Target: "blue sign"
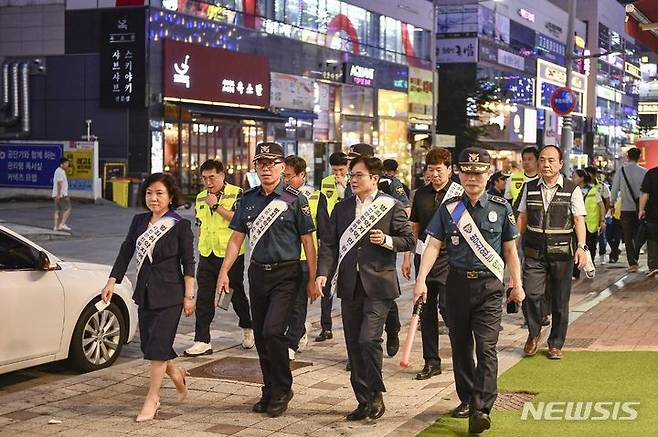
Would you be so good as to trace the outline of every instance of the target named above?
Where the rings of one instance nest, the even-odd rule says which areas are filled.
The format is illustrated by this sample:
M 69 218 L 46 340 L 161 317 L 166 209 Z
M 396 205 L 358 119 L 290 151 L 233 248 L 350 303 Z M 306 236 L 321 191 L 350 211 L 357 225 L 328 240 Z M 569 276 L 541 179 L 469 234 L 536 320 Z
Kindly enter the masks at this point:
M 565 87 L 559 87 L 552 93 L 550 98 L 551 108 L 559 115 L 566 115 L 572 112 L 576 108 L 577 102 L 577 97 L 575 93 L 570 89 Z
M 0 187 L 29 188 L 52 188 L 54 173 L 58 166 L 63 155 L 63 144 L 28 144 L 0 143 Z

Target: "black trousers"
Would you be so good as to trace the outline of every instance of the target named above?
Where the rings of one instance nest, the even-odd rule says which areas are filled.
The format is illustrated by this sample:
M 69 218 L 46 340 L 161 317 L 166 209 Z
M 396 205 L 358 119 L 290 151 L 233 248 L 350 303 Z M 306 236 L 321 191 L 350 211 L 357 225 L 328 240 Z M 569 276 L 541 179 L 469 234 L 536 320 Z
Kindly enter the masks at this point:
M 196 305 L 195 341 L 210 343 L 210 327 L 215 315 L 215 307 L 216 285 L 219 273 L 224 259 L 218 257 L 211 253 L 208 257 L 200 256 L 197 272 L 198 293 Z M 239 318 L 239 327 L 244 328 L 252 328 L 248 299 L 245 292 L 243 279 L 244 263 L 244 255 L 240 255 L 236 260 L 229 272 L 229 286 L 234 290 L 231 302 L 235 311 Z
M 449 317 L 447 321 L 452 350 L 453 369 L 457 392 L 461 402 L 470 404 L 471 413 L 477 410 L 486 413 L 490 412 L 497 396 L 497 376 L 498 366 L 496 346 L 498 339 L 502 313 L 503 284 L 496 278 L 468 279 L 451 270 L 448 274 L 446 289 L 446 306 Z M 473 361 L 473 352 L 474 346 L 477 364 Z
M 620 252 L 619 248 L 622 237 L 622 232 L 621 221 L 616 219 L 612 218 L 606 228 L 606 237 L 607 241 L 611 248 L 610 257 L 611 261 L 616 262 L 619 256 Z
M 646 223 L 647 229 L 647 242 L 648 268 L 651 270 L 658 269 L 658 223 L 648 222 Z
M 596 265 L 596 257 L 598 236 L 599 236 L 598 232 L 592 232 L 586 231 L 586 244 L 588 247 L 593 264 Z M 581 271 L 578 268 L 574 267 L 573 272 L 573 277 L 577 279 L 580 278 Z
M 382 373 L 383 358 L 382 341 L 383 328 L 393 300 L 389 299 L 375 299 L 368 297 L 358 276 L 353 300 L 341 299 L 342 318 L 348 357 L 351 367 L 351 384 L 358 402 L 363 403 L 370 400 L 373 392 L 385 392 Z
M 563 348 L 568 326 L 569 304 L 571 289 L 571 279 L 574 267 L 574 259 L 559 261 L 547 261 L 526 257 L 523 268 L 523 282 L 526 298 L 523 302 L 522 308 L 531 338 L 540 335 L 542 316 L 541 306 L 547 286 L 551 291 L 551 303 L 552 317 L 551 330 L 548 340 L 549 347 Z
M 446 284 L 438 278 L 432 278 L 428 277 L 426 283 L 428 291 L 426 302 L 423 307 L 420 317 L 423 354 L 424 361 L 426 365 L 440 366 L 441 362 L 439 354 L 439 321 L 438 317 L 439 312 L 447 326 L 446 295 Z M 419 270 L 421 255 L 415 254 L 414 259 L 415 271 L 417 276 Z
M 308 269 L 306 261 L 301 261 L 301 277 L 298 284 L 298 289 L 288 317 L 288 327 L 286 332 L 286 336 L 288 343 L 288 347 L 296 351 L 299 349 L 299 342 L 306 332 L 305 325 L 307 314 L 308 302 L 308 298 L 306 290 L 306 286 L 308 281 Z
M 629 266 L 637 265 L 638 261 L 638 256 L 640 248 L 636 246 L 635 238 L 637 230 L 639 227 L 639 221 L 637 212 L 633 211 L 621 211 L 621 222 L 623 233 L 623 238 L 626 250 L 628 262 Z
M 333 277 L 333 275 L 328 276 L 327 284 L 323 290 L 324 295 L 321 299 L 321 330 L 332 330 L 332 317 L 333 295 L 331 295 L 331 280 Z
M 255 343 L 259 358 L 264 384 L 262 391 L 265 398 L 277 398 L 288 392 L 292 386 L 292 374 L 290 370 L 288 358 L 288 343 L 285 334 L 287 328 L 290 311 L 298 291 L 298 283 L 302 272 L 299 263 L 289 265 L 270 270 L 265 270 L 252 262 L 248 271 Z

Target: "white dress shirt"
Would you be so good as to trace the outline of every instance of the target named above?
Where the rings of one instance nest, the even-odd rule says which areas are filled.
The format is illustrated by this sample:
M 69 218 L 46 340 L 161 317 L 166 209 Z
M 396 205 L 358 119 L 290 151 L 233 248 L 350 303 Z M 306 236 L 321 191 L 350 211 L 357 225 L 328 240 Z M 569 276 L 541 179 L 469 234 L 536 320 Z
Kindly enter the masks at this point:
M 356 200 L 355 220 L 361 217 L 368 207 L 374 200 L 378 194 L 378 190 L 376 190 L 369 195 L 362 201 L 359 196 L 355 196 Z M 389 250 L 393 251 L 393 246 L 392 237 L 388 235 L 385 235 L 385 242 L 381 245 Z

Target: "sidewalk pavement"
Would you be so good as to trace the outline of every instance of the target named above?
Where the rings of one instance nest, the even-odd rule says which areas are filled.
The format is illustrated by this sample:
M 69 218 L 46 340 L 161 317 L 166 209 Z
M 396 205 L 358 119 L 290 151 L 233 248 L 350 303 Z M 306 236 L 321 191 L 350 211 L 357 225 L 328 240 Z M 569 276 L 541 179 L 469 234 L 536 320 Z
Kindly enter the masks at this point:
M 145 435 L 198 437 L 223 435 L 250 436 L 328 436 L 351 435 L 380 437 L 386 435 L 402 436 L 415 435 L 458 404 L 454 386 L 448 337 L 442 335 L 440 353 L 443 363 L 443 374 L 425 381 L 416 381 L 412 378 L 422 366 L 422 352 L 419 334 L 414 343 L 411 368 L 402 369 L 398 366 L 400 355 L 393 358 L 385 357 L 383 373 L 388 392 L 384 395 L 387 411 L 383 417 L 375 422 L 346 422 L 343 416 L 357 406 L 345 367 L 346 354 L 339 313 L 334 313 L 334 340 L 322 343 L 311 343 L 310 349 L 297 355 L 297 360 L 311 364 L 294 371 L 294 397 L 286 414 L 278 418 L 271 418 L 251 412 L 251 406 L 260 396 L 260 384 L 227 379 L 235 368 L 224 367 L 224 372 L 214 369 L 221 379 L 187 377 L 191 395 L 184 404 L 176 404 L 174 387 L 167 379 L 161 393 L 162 408 L 159 420 L 138 424 L 133 420 L 141 407 L 148 383 L 148 363 L 138 360 L 20 392 L 12 393 L 0 398 L 0 436 L 34 436 L 55 434 L 65 436 L 114 436 Z M 503 328 L 498 345 L 500 374 L 520 360 L 527 332 L 522 326 L 522 314 L 503 316 Z M 604 288 L 619 281 L 626 276 L 624 269 L 601 267 L 597 283 L 602 288 L 592 289 L 592 283 L 582 279 L 574 284 L 571 308 L 575 310 L 585 308 L 610 291 L 599 292 Z M 237 366 L 257 368 L 256 352 L 242 350 L 237 344 L 207 357 L 177 359 L 177 363 L 198 375 L 202 371 L 197 368 L 219 359 L 241 358 Z M 404 322 L 411 313 L 411 283 L 405 282 L 399 304 L 401 317 Z M 174 347 L 179 352 L 190 343 L 181 344 L 179 338 Z M 58 419 L 63 423 L 48 425 L 49 419 Z M 584 321 L 588 316 L 580 312 L 574 314 Z M 406 324 L 400 333 L 401 340 L 406 336 Z M 311 319 L 318 326 L 318 316 Z

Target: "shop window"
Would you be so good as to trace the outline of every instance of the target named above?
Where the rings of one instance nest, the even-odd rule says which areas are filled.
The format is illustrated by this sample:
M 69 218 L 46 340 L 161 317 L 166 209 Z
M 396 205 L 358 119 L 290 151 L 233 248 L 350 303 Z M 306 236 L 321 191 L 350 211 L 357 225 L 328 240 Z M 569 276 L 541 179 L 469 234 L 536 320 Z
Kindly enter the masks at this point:
M 378 115 L 382 117 L 399 118 L 406 119 L 408 112 L 408 97 L 406 93 L 397 92 L 386 90 L 379 90 L 378 95 Z
M 176 180 L 180 180 L 180 161 L 179 138 L 179 125 L 176 123 L 165 123 L 164 132 L 164 171 L 172 174 Z
M 372 144 L 373 134 L 373 122 L 369 120 L 364 120 L 354 119 L 347 117 L 342 117 L 341 127 L 342 135 L 342 143 L 345 148 L 349 147 L 351 145 L 362 142 Z
M 342 114 L 359 116 L 372 117 L 373 115 L 373 89 L 364 87 L 343 85 L 341 90 Z

